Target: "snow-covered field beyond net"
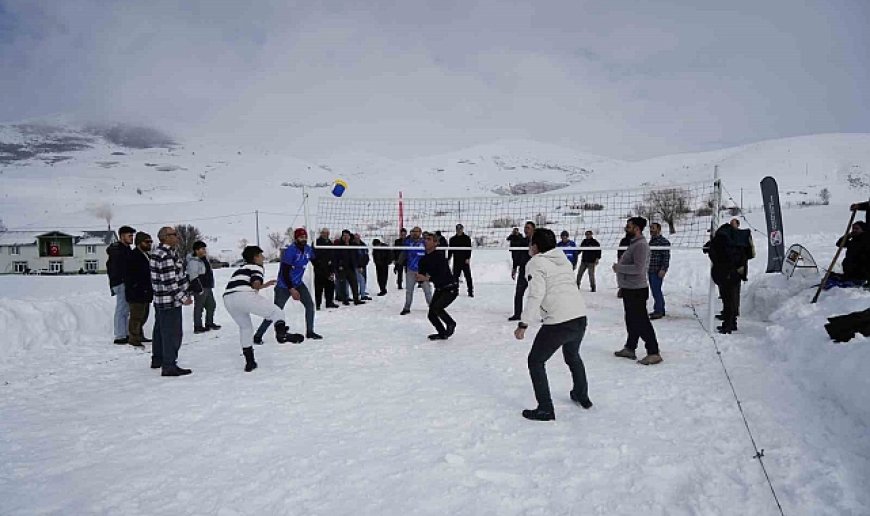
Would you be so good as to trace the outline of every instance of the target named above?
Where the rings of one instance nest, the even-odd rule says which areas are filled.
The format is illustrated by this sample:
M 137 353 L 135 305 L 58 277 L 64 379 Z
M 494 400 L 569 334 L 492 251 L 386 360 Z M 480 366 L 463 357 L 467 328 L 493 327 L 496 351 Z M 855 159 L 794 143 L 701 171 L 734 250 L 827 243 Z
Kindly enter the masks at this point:
M 236 330 L 219 300 L 217 318 L 222 331 L 193 335 L 190 308 L 185 308 L 185 336 L 178 363 L 195 371 L 184 378 L 163 378 L 149 367 L 149 354 L 111 343 L 112 300 L 104 277 L 0 277 L 0 514 L 607 514 L 779 514 L 712 342 L 692 313 L 693 304 L 706 322 L 707 261 L 698 251 L 674 252 L 672 270 L 665 283 L 668 317 L 655 323 L 665 362 L 649 368 L 611 356 L 624 342 L 623 314 L 609 267 L 614 253 L 604 253 L 597 294 L 583 287 L 590 325 L 581 348 L 595 407 L 584 412 L 569 401 L 570 377 L 559 353 L 547 364 L 558 420 L 548 423 L 525 421 L 519 411 L 535 406 L 525 360 L 532 339 L 517 342 L 507 321 L 513 294 L 506 252 L 475 254 L 476 298 L 461 295 L 449 310 L 460 323 L 456 335 L 446 342 L 430 342 L 422 292 L 418 292 L 411 316 L 399 316 L 403 297 L 391 282 L 389 295 L 361 306 L 318 312 L 316 325 L 325 340 L 279 345 L 272 335 L 256 351 L 260 368 L 244 374 Z M 866 337 L 845 345 L 830 343 L 822 327 L 825 317 L 867 308 L 870 293 L 857 291 L 828 292 L 817 305 L 809 305 L 811 278 L 786 282 L 780 275 L 761 275 L 766 258 L 762 248 L 746 286 L 739 333 L 716 338 L 785 514 L 867 514 L 870 506 L 870 419 Z M 819 231 L 801 240 L 829 260 L 831 231 Z M 302 324 L 302 307 L 292 301 L 287 310 L 294 330 Z M 218 295 L 231 271 L 218 270 Z

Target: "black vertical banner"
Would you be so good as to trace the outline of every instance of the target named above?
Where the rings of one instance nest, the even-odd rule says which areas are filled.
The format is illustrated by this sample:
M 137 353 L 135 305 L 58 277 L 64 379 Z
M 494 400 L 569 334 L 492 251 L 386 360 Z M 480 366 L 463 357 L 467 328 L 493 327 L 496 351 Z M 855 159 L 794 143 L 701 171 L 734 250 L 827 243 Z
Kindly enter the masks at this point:
M 784 239 L 781 210 L 777 185 L 775 179 L 769 176 L 760 181 L 765 214 L 767 223 L 768 257 L 767 273 L 776 272 L 781 272 L 784 259 Z

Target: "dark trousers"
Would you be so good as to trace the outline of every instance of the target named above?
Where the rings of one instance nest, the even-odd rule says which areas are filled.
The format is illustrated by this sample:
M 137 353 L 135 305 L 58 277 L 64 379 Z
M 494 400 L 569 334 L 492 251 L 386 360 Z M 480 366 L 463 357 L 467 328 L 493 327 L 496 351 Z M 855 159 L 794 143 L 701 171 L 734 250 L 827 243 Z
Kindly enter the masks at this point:
M 528 356 L 528 367 L 537 402 L 539 408 L 552 411 L 553 407 L 545 366 L 548 359 L 561 347 L 563 352 L 564 359 L 571 372 L 573 383 L 573 392 L 579 401 L 588 399 L 588 387 L 584 364 L 579 354 L 579 350 L 587 324 L 587 318 L 583 316 L 572 320 L 552 325 L 543 325 L 537 334 Z
M 149 315 L 150 303 L 134 303 L 129 303 L 130 311 L 128 326 L 129 343 L 132 344 L 137 345 L 142 343 L 143 333 L 143 327 L 147 320 Z
M 465 263 L 464 259 L 460 260 L 454 259 L 452 271 L 454 279 L 458 283 L 460 275 L 464 274 L 468 293 L 473 295 L 473 282 L 471 273 L 470 264 Z
M 338 284 L 338 288 L 336 298 L 340 298 L 342 302 L 347 303 L 347 285 L 349 283 L 354 302 L 359 302 L 359 291 L 356 270 L 352 269 L 344 269 L 340 270 L 335 273 L 335 279 Z
M 735 317 L 740 317 L 740 298 L 742 285 L 743 281 L 739 279 L 736 284 L 736 296 L 734 304 L 735 308 Z
M 445 325 L 455 327 L 455 322 L 445 310 L 458 296 L 458 287 L 454 287 L 447 289 L 436 289 L 433 295 L 428 312 L 428 318 L 439 334 L 443 334 L 447 333 Z
M 736 326 L 736 322 L 739 308 L 740 279 L 733 281 L 732 280 L 724 281 L 718 285 L 720 295 L 723 305 L 723 321 L 724 325 L 732 328 Z
M 203 288 L 202 292 L 194 296 L 194 327 L 199 328 L 203 328 L 203 318 L 202 320 L 203 309 L 206 313 L 205 325 L 209 326 L 214 324 L 214 315 L 216 307 L 216 303 L 214 297 L 212 288 Z
M 405 276 L 406 269 L 406 265 L 396 265 L 394 268 L 394 272 L 397 276 L 397 286 L 399 290 L 403 290 L 403 280 Z
M 315 295 L 315 300 L 317 308 L 320 308 L 324 299 L 327 306 L 334 304 L 334 296 L 335 286 L 334 282 L 329 279 L 329 273 L 322 273 L 315 271 L 314 279 Z
M 518 268 L 514 304 L 514 317 L 521 317 L 523 308 L 524 294 L 528 286 L 528 282 L 525 273 L 525 265 Z
M 163 367 L 170 367 L 176 365 L 178 354 L 181 344 L 183 335 L 182 324 L 182 307 L 175 307 L 167 309 L 159 309 L 155 308 L 155 323 L 153 329 L 152 358 L 161 363 Z
M 654 329 L 650 321 L 647 309 L 647 302 L 649 294 L 649 288 L 633 289 L 621 288 L 622 298 L 625 314 L 625 322 L 628 335 L 625 347 L 632 350 L 637 349 L 639 339 L 643 339 L 648 354 L 659 354 L 659 348 Z
M 387 285 L 389 274 L 389 264 L 376 264 L 377 281 L 379 288 L 379 293 L 385 293 L 387 290 Z
M 300 295 L 300 301 L 303 305 L 305 310 L 306 326 L 306 330 L 309 334 L 314 331 L 314 307 L 309 290 L 303 283 L 296 288 Z M 274 289 L 274 304 L 283 310 L 288 300 L 292 297 L 289 289 L 277 286 Z M 254 340 L 260 341 L 273 322 L 267 319 L 262 321 L 254 336 Z

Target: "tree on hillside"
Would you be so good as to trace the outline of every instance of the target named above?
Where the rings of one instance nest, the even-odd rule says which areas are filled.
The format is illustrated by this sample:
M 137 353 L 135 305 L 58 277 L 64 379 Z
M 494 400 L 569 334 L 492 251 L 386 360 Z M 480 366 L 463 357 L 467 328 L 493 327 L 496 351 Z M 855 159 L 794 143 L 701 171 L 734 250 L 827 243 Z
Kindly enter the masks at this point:
M 651 220 L 659 218 L 668 225 L 669 234 L 676 233 L 676 224 L 692 211 L 689 206 L 689 194 L 685 189 L 675 188 L 666 188 L 668 189 L 654 190 L 646 194 L 642 203 L 636 205 L 635 212 L 639 215 Z
M 177 250 L 180 256 L 186 256 L 192 252 L 192 248 L 194 243 L 199 240 L 205 240 L 206 238 L 197 227 L 189 224 L 180 224 L 173 227 L 178 235 L 178 245 Z
M 821 201 L 823 205 L 829 205 L 830 199 L 831 197 L 830 190 L 826 187 L 819 192 L 819 196 Z
M 286 235 L 278 231 L 274 231 L 267 235 L 271 245 L 275 251 L 275 256 L 278 256 L 281 250 L 284 246 L 286 242 Z

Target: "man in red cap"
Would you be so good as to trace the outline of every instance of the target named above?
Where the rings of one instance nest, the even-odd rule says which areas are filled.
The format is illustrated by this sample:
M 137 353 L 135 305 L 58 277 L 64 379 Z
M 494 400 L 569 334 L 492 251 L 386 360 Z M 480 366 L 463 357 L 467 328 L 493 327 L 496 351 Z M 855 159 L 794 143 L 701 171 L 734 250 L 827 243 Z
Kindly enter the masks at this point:
M 311 295 L 303 280 L 305 268 L 314 256 L 314 251 L 307 243 L 307 231 L 301 227 L 294 230 L 294 242 L 285 249 L 282 255 L 277 282 L 274 292 L 274 304 L 283 309 L 286 303 L 291 297 L 297 301 L 301 301 L 305 309 L 306 327 L 306 338 L 317 340 L 323 337 L 314 331 L 314 320 L 315 310 Z M 253 343 L 262 345 L 262 339 L 272 322 L 271 320 L 264 320 L 253 337 Z

